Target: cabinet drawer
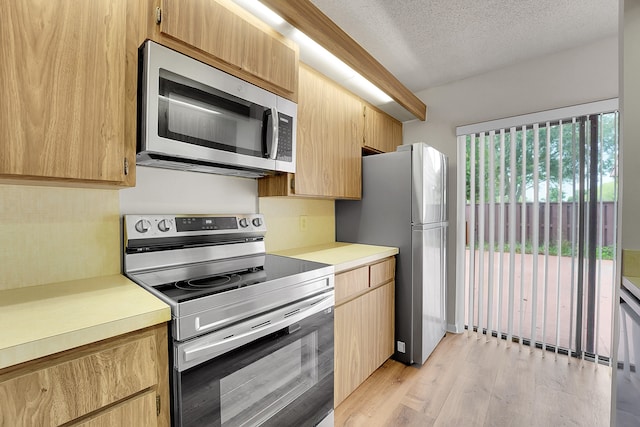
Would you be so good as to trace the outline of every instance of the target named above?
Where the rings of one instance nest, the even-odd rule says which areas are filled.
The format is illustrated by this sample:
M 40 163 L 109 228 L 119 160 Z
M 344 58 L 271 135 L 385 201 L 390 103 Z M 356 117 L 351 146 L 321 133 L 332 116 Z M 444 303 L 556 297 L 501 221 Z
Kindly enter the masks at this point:
M 74 425 L 84 427 L 102 427 L 123 426 L 127 425 L 138 426 L 154 427 L 158 425 L 156 411 L 156 391 L 150 390 L 136 397 L 126 401 L 107 410 L 100 413 L 96 416 Z
M 7 374 L 4 378 L 0 375 L 0 424 L 14 426 L 27 425 L 56 426 L 73 420 L 153 386 L 158 383 L 156 361 L 156 344 L 154 336 L 146 336 L 129 342 L 91 352 L 85 352 L 74 358 L 62 357 L 33 370 L 22 370 L 16 375 Z
M 365 266 L 357 269 L 338 274 L 335 277 L 335 296 L 336 304 L 338 304 L 350 296 L 366 290 L 369 286 L 369 267 Z
M 391 257 L 379 263 L 370 266 L 370 287 L 374 287 L 385 283 L 394 278 L 395 274 L 395 257 Z

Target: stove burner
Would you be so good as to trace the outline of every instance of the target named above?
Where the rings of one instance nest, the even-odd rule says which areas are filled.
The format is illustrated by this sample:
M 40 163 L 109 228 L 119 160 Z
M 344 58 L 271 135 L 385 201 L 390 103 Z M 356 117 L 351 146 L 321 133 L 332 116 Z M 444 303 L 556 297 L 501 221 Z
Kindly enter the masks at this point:
M 216 287 L 233 285 L 241 280 L 241 276 L 237 274 L 227 275 L 213 276 L 179 281 L 175 282 L 175 287 L 179 289 L 190 291 L 191 290 L 199 290 L 209 288 L 216 288 Z

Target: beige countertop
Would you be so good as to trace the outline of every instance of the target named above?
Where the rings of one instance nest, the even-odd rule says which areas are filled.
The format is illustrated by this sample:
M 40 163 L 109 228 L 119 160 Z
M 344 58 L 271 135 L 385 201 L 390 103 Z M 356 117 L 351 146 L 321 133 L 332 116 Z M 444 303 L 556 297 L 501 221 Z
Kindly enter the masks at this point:
M 0 369 L 6 367 L 154 325 L 170 320 L 171 314 L 169 306 L 122 275 L 114 275 L 0 291 L 0 322 L 2 329 L 0 336 Z
M 273 254 L 287 256 L 300 259 L 334 265 L 335 273 L 339 273 L 348 270 L 398 254 L 398 248 L 390 247 L 336 242 L 314 246 L 298 248 L 273 252 Z

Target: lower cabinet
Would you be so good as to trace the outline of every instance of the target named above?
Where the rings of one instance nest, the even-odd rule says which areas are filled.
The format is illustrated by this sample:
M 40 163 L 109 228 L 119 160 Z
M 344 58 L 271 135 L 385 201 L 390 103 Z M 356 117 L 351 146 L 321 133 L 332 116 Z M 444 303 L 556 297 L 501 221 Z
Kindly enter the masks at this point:
M 0 425 L 15 426 L 58 426 L 64 424 L 87 426 L 108 426 L 125 425 L 148 426 L 168 426 L 170 422 L 170 408 L 168 382 L 168 363 L 167 330 L 166 323 L 0 370 Z
M 150 390 L 136 397 L 128 399 L 121 404 L 117 405 L 112 408 L 101 411 L 94 417 L 73 425 L 85 427 L 108 427 L 129 425 L 134 426 L 143 426 L 154 427 L 159 425 L 156 404 L 156 391 Z
M 380 262 L 336 275 L 335 341 L 334 406 L 336 407 L 393 354 L 394 346 L 394 286 L 395 258 L 391 257 Z

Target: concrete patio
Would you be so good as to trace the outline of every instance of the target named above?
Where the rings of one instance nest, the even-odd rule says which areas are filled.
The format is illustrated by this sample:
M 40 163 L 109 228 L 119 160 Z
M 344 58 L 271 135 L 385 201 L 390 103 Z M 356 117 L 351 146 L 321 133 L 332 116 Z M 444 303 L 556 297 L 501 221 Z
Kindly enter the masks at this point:
M 545 255 L 538 255 L 537 276 L 537 303 L 535 329 L 536 341 L 543 341 L 549 345 L 575 349 L 575 334 L 577 263 L 570 257 L 548 256 L 546 299 L 547 303 L 546 314 L 543 310 L 545 274 Z M 529 340 L 533 335 L 532 322 L 533 308 L 533 272 L 534 254 L 515 254 L 514 259 L 513 319 L 512 334 Z M 601 356 L 610 357 L 611 352 L 613 292 L 614 288 L 614 260 L 597 261 L 596 280 L 601 279 L 596 292 L 596 300 L 595 353 Z M 510 253 L 504 253 L 502 270 L 500 268 L 500 252 L 494 252 L 493 267 L 492 330 L 497 330 L 499 320 L 500 332 L 508 333 L 508 318 Z M 489 270 L 489 251 L 484 251 L 483 316 L 482 327 L 487 328 L 487 321 Z M 479 254 L 477 250 L 475 256 L 474 305 L 474 325 L 478 326 Z M 466 258 L 465 320 L 468 324 L 469 249 Z M 499 298 L 500 270 L 502 274 L 502 299 Z M 574 288 L 572 297 L 572 267 Z M 582 330 L 584 338 L 586 334 L 586 326 Z M 557 300 L 560 305 L 557 316 Z M 573 300 L 573 321 L 571 320 Z

